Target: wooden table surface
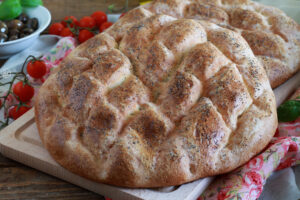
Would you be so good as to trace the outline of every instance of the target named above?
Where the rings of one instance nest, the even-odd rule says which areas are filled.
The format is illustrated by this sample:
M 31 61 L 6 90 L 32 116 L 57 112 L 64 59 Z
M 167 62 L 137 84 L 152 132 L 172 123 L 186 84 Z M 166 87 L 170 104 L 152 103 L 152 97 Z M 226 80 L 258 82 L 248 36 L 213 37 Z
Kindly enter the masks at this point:
M 0 154 L 0 200 L 5 199 L 5 200 L 28 199 L 53 199 L 60 200 L 71 199 L 78 200 L 82 199 L 93 200 L 104 200 L 104 197 L 101 196 L 58 179 L 6 158 Z M 124 0 L 115 0 L 111 1 L 107 0 L 84 0 L 86 1 L 78 0 L 43 0 L 44 4 L 51 12 L 53 21 L 61 21 L 65 16 L 72 15 L 78 18 L 92 13 L 97 10 L 107 11 L 108 5 L 114 4 L 119 6 L 124 4 Z M 138 0 L 130 0 L 129 3 L 130 9 L 138 5 Z M 4 64 L 5 60 L 0 60 L 0 67 Z

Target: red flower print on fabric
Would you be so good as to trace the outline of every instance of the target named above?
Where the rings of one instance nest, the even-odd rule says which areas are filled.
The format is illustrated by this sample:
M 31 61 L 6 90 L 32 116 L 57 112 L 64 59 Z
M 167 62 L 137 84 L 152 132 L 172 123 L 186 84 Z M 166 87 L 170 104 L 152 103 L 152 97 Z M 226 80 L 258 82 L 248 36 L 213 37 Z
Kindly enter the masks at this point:
M 249 162 L 248 161 L 247 167 L 254 170 L 260 170 L 262 168 L 264 160 L 263 162 L 263 156 L 262 154 L 254 158 Z
M 244 175 L 243 184 L 248 187 L 250 187 L 252 185 L 256 185 L 258 187 L 262 187 L 262 176 L 258 173 L 254 171 L 250 171 L 248 172 Z

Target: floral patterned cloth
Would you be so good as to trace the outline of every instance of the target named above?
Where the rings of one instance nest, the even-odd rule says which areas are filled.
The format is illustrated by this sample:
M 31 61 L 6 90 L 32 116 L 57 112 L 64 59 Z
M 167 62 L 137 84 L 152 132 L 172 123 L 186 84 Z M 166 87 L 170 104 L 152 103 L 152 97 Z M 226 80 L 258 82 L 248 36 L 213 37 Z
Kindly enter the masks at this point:
M 218 176 L 215 180 L 197 200 L 236 200 L 240 199 L 247 200 L 253 200 L 258 199 L 263 189 L 263 185 L 265 184 L 267 179 L 274 171 L 279 170 L 299 164 L 300 164 L 300 117 L 296 121 L 288 123 L 279 123 L 279 127 L 273 139 L 264 152 L 255 157 L 243 166 L 228 174 Z
M 60 39 L 56 46 L 52 49 L 51 49 L 49 53 L 45 54 L 42 58 L 50 68 L 52 68 L 58 66 L 61 61 L 77 46 L 77 42 L 75 38 L 71 37 L 65 37 L 61 39 Z
M 276 133 L 273 139 L 264 152 L 250 160 L 248 163 L 232 172 L 224 175 L 218 176 L 215 180 L 197 200 L 239 200 L 237 199 L 253 200 L 257 199 L 261 193 L 268 177 L 275 171 L 299 164 L 300 164 L 300 117 L 296 121 L 288 123 L 280 123 Z M 52 68 L 57 67 L 62 60 L 77 46 L 76 40 L 70 37 L 65 37 L 60 40 L 55 47 L 49 53 L 44 55 L 42 58 L 46 63 L 48 72 L 42 79 L 33 79 L 29 77 L 32 84 L 36 86 L 37 90 L 49 75 Z M 13 97 L 9 103 L 15 103 Z M 107 200 L 112 200 L 108 198 L 104 198 Z

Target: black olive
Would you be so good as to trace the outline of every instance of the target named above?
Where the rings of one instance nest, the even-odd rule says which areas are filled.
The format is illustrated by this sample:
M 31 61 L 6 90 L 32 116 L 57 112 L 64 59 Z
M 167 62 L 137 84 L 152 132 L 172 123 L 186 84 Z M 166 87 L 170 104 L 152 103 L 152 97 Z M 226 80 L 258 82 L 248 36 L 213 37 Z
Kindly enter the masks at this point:
M 6 24 L 4 22 L 0 21 L 0 33 L 4 33 L 7 34 L 8 32 L 8 28 Z
M 25 23 L 25 28 L 32 28 L 32 19 L 29 18 L 26 24 Z
M 27 23 L 24 25 L 28 28 L 31 28 L 35 30 L 38 28 L 38 22 L 37 18 L 33 18 L 29 19 Z
M 2 43 L 6 41 L 8 37 L 5 33 L 0 33 L 0 43 Z
M 32 18 L 31 21 L 32 19 L 32 23 L 31 28 L 35 30 L 37 30 L 39 25 L 38 19 L 36 18 Z
M 9 29 L 18 29 L 18 30 L 22 29 L 24 25 L 20 20 L 16 19 L 12 20 L 7 23 L 7 25 Z
M 17 18 L 24 23 L 25 25 L 29 19 L 28 15 L 24 13 L 23 13 Z
M 19 38 L 18 35 L 11 35 L 8 40 L 10 41 L 15 40 L 17 40 Z
M 9 29 L 9 35 L 19 35 L 20 31 L 17 29 Z
M 35 31 L 31 28 L 24 28 L 22 31 L 22 33 L 26 34 L 30 34 L 34 32 Z

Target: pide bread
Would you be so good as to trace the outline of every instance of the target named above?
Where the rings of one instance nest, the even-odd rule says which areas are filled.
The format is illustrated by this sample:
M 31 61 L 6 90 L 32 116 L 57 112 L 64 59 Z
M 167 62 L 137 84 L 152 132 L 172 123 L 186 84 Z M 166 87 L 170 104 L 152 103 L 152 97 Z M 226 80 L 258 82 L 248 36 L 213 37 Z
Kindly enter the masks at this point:
M 272 88 L 275 88 L 287 80 L 300 69 L 300 25 L 279 9 L 248 0 L 154 0 L 153 3 L 148 4 L 144 7 L 155 13 L 160 14 L 165 14 L 179 18 L 186 18 L 206 20 L 235 31 L 241 34 L 248 43 L 259 61 L 262 62 L 271 83 Z
M 35 101 L 35 112 L 37 127 L 43 143 L 55 160 L 68 170 L 97 182 L 133 188 L 158 187 L 183 184 L 200 178 L 229 172 L 245 163 L 264 148 L 272 138 L 277 126 L 277 115 L 274 95 L 264 68 L 240 33 L 225 28 L 210 22 L 192 19 L 178 19 L 175 7 L 171 7 L 175 15 L 157 14 L 147 8 L 139 7 L 128 13 L 104 33 L 98 35 L 79 46 L 67 56 L 41 87 Z M 180 7 L 182 1 L 176 1 Z

